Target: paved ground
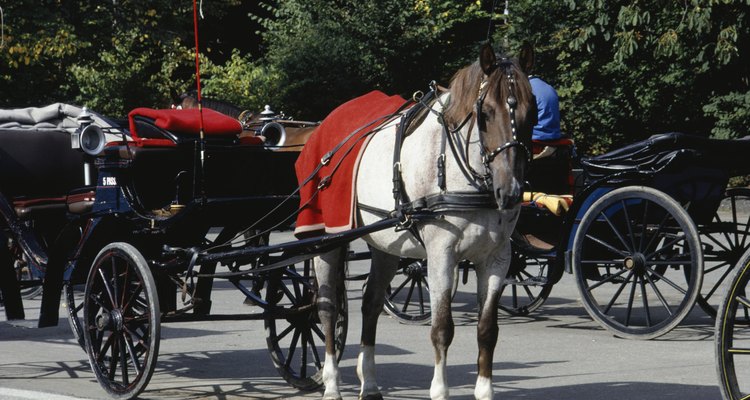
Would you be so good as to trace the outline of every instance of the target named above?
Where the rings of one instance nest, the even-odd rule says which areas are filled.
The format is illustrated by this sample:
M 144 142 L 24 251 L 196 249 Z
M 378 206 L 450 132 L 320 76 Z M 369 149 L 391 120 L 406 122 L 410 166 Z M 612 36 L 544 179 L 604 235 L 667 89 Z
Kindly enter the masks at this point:
M 578 301 L 572 276 L 566 276 L 555 287 L 547 304 L 532 316 L 525 318 L 501 317 L 500 340 L 495 355 L 494 382 L 498 399 L 556 399 L 560 400 L 629 399 L 656 400 L 669 399 L 692 400 L 720 399 L 716 383 L 713 349 L 713 322 L 697 308 L 682 325 L 664 337 L 651 341 L 619 340 L 592 322 Z M 278 398 L 317 399 L 321 392 L 303 393 L 291 388 L 277 375 L 266 349 L 265 334 L 262 321 L 165 324 L 162 329 L 162 342 L 156 371 L 142 399 L 205 399 Z M 105 393 L 96 382 L 83 352 L 74 342 L 65 319 L 56 328 L 34 329 L 39 301 L 26 301 L 28 321 L 8 323 L 0 309 L 0 399 L 69 398 L 105 398 Z M 403 325 L 384 314 L 381 318 L 377 354 L 379 381 L 387 399 L 426 399 L 432 372 L 429 327 Z M 475 378 L 476 330 L 472 277 L 467 285 L 460 285 L 455 305 L 456 337 L 449 353 L 449 377 L 453 398 L 470 399 Z M 358 393 L 355 365 L 360 328 L 359 309 L 361 297 L 361 283 L 349 284 L 350 318 L 348 343 L 342 364 L 344 398 L 354 399 Z M 215 291 L 215 305 L 239 312 L 252 312 L 252 307 L 243 304 L 241 295 L 234 289 L 220 288 Z M 364 270 L 363 264 L 354 264 L 351 273 Z

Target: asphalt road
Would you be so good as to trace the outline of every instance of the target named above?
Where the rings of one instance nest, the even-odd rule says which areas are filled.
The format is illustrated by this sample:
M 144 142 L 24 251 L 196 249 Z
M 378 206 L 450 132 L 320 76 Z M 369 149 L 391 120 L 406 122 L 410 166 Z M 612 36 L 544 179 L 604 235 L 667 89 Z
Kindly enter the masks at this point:
M 566 276 L 554 288 L 546 305 L 529 317 L 500 317 L 500 340 L 495 352 L 494 383 L 497 399 L 547 399 L 592 400 L 596 399 L 687 400 L 719 399 L 713 352 L 713 321 L 697 308 L 679 327 L 663 337 L 649 341 L 618 339 L 593 322 L 580 304 L 572 277 Z M 153 378 L 141 399 L 317 399 L 323 392 L 303 393 L 292 388 L 278 376 L 269 356 L 262 320 L 163 324 L 159 358 Z M 0 399 L 33 399 L 106 398 L 106 393 L 98 386 L 84 353 L 74 342 L 66 320 L 61 318 L 58 328 L 35 329 L 39 300 L 26 301 L 27 321 L 7 322 L 0 308 Z M 428 326 L 403 325 L 385 314 L 380 319 L 377 355 L 379 383 L 386 399 L 427 399 L 432 371 L 432 354 Z M 458 399 L 472 399 L 476 354 L 476 320 L 473 276 L 466 285 L 460 285 L 454 305 L 456 335 L 449 352 L 449 381 L 452 397 Z M 355 369 L 360 330 L 361 282 L 351 282 L 348 288 L 350 319 L 347 345 L 342 365 L 344 398 L 355 399 L 359 390 Z M 253 312 L 237 290 L 221 284 L 214 292 L 214 308 L 244 313 Z M 355 262 L 350 266 L 352 275 L 366 270 L 365 262 Z

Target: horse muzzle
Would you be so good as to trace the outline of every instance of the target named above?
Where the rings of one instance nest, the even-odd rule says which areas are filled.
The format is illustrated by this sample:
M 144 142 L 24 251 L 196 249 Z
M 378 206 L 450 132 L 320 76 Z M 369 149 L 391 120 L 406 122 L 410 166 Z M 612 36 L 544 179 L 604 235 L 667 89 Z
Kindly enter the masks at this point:
M 517 206 L 521 202 L 522 198 L 522 188 L 518 181 L 514 179 L 507 191 L 503 191 L 503 189 L 499 188 L 495 190 L 495 198 L 497 202 L 498 206 L 500 210 L 508 210 L 512 209 Z

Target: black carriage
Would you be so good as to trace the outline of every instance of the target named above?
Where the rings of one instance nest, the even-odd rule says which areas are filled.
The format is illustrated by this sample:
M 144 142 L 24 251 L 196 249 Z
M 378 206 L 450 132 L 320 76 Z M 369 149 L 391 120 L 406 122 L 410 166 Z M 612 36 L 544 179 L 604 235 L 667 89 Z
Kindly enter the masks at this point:
M 56 325 L 61 289 L 74 333 L 87 354 L 99 384 L 114 398 L 133 398 L 145 388 L 153 372 L 158 355 L 161 323 L 201 320 L 263 320 L 271 357 L 282 377 L 297 388 L 309 390 L 320 387 L 324 337 L 319 328 L 315 303 L 316 286 L 309 259 L 327 247 L 320 242 L 268 245 L 270 232 L 287 229 L 298 204 L 294 166 L 298 151 L 270 151 L 255 135 L 242 136 L 240 122 L 208 110 L 133 110 L 125 128 L 103 117 L 66 106 L 56 106 L 52 112 L 67 125 L 4 130 L 0 142 L 3 152 L 3 178 L 0 205 L 2 230 L 9 246 L 0 246 L 2 287 L 8 319 L 24 318 L 17 275 L 36 270 L 20 283 L 29 288 L 45 283 L 39 326 Z M 242 292 L 242 299 L 262 309 L 260 313 L 221 315 L 211 314 L 211 294 L 214 279 L 225 279 Z M 340 298 L 340 316 L 336 331 L 338 356 L 342 352 L 346 335 L 346 298 Z
M 570 167 L 574 150 L 569 140 L 535 143 L 535 153 L 549 152 L 552 156 L 537 158 L 531 162 L 528 194 L 512 238 L 513 258 L 499 308 L 513 315 L 525 315 L 541 306 L 565 271 L 573 274 L 582 303 L 591 317 L 601 325 L 620 337 L 646 339 L 663 335 L 679 324 L 697 304 L 711 316 L 716 316 L 717 291 L 750 243 L 747 208 L 750 203 L 750 188 L 727 189 L 729 178 L 749 171 L 743 160 L 750 147 L 750 140 L 718 140 L 676 133 L 654 136 L 603 155 L 580 160 L 581 169 L 576 172 Z M 428 322 L 429 309 L 424 308 L 426 291 L 421 291 L 426 270 L 420 262 L 404 265 L 386 306 L 388 312 L 405 322 Z

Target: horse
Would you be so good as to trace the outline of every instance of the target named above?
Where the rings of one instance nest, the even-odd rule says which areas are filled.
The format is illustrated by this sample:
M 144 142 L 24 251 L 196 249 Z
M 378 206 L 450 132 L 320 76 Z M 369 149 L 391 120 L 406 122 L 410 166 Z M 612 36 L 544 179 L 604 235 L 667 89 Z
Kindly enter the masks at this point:
M 384 218 L 381 211 L 394 209 L 394 170 L 399 169 L 404 198 L 415 200 L 442 194 L 447 198 L 460 197 L 470 191 L 477 195 L 485 195 L 490 203 L 479 208 L 464 206 L 460 203 L 434 210 L 440 217 L 410 221 L 407 217 L 401 229 L 377 231 L 363 237 L 373 251 L 369 278 L 362 300 L 362 333 L 356 371 L 361 383 L 359 399 L 383 399 L 375 377 L 374 349 L 378 316 L 382 313 L 386 290 L 397 269 L 400 256 L 428 260 L 428 278 L 432 314 L 430 338 L 434 349 L 434 372 L 429 391 L 431 399 L 446 399 L 450 395 L 447 380 L 447 351 L 455 335 L 451 311 L 452 289 L 456 281 L 458 261 L 468 259 L 476 265 L 479 318 L 477 332 L 478 348 L 478 373 L 474 393 L 477 399 L 493 398 L 492 375 L 493 355 L 498 336 L 497 313 L 498 300 L 510 262 L 510 236 L 519 215 L 525 169 L 529 159 L 531 131 L 536 119 L 536 106 L 528 79 L 514 59 L 498 57 L 489 45 L 483 45 L 477 62 L 456 71 L 447 93 L 441 94 L 422 121 L 401 143 L 400 168 L 395 168 L 391 157 L 396 147 L 396 122 L 380 128 L 364 149 L 356 176 L 357 222 L 361 225 L 371 224 Z M 326 339 L 326 352 L 323 367 L 324 399 L 340 399 L 340 375 L 334 344 L 338 291 L 343 290 L 344 249 L 335 249 L 314 258 L 314 267 L 319 287 L 317 306 Z M 446 151 L 445 141 L 454 140 L 458 150 Z M 445 168 L 436 168 L 441 159 Z M 439 185 L 440 174 L 445 185 Z
M 300 151 L 319 123 L 274 118 L 271 125 L 266 122 L 261 113 L 252 113 L 237 106 L 227 102 L 211 98 L 202 97 L 201 102 L 203 106 L 237 119 L 242 123 L 244 129 L 240 136 L 264 136 L 267 145 L 274 148 L 278 151 Z M 183 109 L 198 108 L 198 101 L 196 96 L 190 93 L 183 93 L 173 105 L 173 108 Z

